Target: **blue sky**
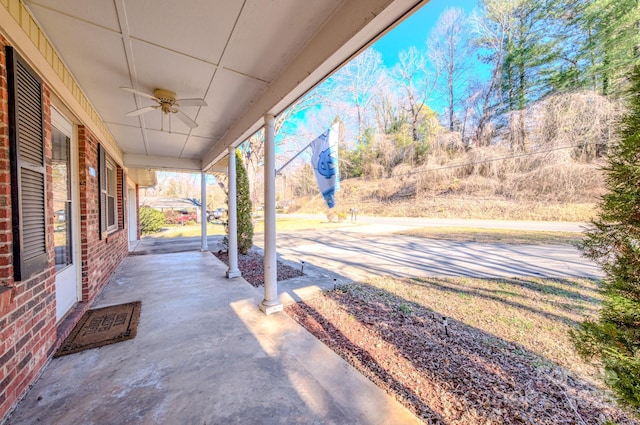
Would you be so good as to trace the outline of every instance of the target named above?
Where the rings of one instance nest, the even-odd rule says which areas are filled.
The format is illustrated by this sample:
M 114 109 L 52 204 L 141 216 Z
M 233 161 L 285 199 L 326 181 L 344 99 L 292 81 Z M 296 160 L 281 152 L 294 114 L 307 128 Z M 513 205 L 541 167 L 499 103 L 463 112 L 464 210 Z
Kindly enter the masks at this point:
M 382 54 L 384 62 L 387 67 L 392 67 L 398 60 L 398 53 L 412 46 L 420 48 L 424 48 L 427 38 L 433 27 L 436 23 L 441 13 L 448 8 L 455 7 L 462 8 L 468 15 L 477 5 L 479 0 L 432 0 L 425 5 L 374 44 L 373 48 Z
M 400 52 L 414 46 L 421 50 L 425 49 L 427 39 L 432 29 L 440 16 L 446 9 L 454 7 L 462 8 L 468 16 L 477 7 L 479 0 L 432 0 L 411 15 L 370 47 L 381 53 L 385 67 L 390 69 L 397 63 Z M 290 119 L 286 126 L 289 133 L 296 133 L 298 126 L 302 124 L 315 114 L 319 113 L 320 108 L 301 112 Z M 280 142 L 288 136 L 282 133 L 276 136 L 276 141 Z M 436 110 L 440 109 L 437 101 L 432 100 L 431 107 Z M 330 120 L 333 116 L 326 116 Z M 323 131 L 318 130 L 319 134 Z

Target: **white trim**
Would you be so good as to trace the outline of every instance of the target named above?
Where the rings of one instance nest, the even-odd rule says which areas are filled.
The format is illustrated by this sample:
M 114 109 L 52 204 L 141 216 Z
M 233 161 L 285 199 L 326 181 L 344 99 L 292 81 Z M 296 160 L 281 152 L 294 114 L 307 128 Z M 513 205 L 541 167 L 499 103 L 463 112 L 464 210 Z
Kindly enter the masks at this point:
M 174 158 L 172 157 L 154 156 L 135 154 L 124 154 L 124 166 L 128 168 L 151 168 L 155 170 L 163 169 L 177 171 L 185 171 L 198 172 L 202 171 L 202 162 L 197 159 Z
M 207 222 L 208 224 L 207 215 L 207 183 L 206 181 L 207 177 L 206 173 L 202 172 L 201 175 L 201 209 L 200 213 L 201 227 L 201 251 L 205 252 L 209 250 L 207 236 Z
M 267 315 L 281 311 L 283 306 L 278 297 L 277 272 L 276 233 L 275 192 L 275 129 L 274 131 L 275 120 L 273 115 L 267 114 L 264 117 L 264 218 L 264 298 L 258 307 Z
M 118 184 L 118 174 L 117 172 L 118 168 L 115 162 L 110 155 L 106 154 L 105 161 L 105 170 L 106 176 L 103 177 L 106 179 L 106 205 L 103 207 L 107 208 L 106 215 L 107 224 L 106 228 L 109 235 L 119 229 L 118 202 L 118 194 L 117 190 Z M 113 219 L 114 223 L 110 225 L 109 222 L 109 198 L 113 197 Z M 113 177 L 113 181 L 110 181 L 109 176 L 109 169 Z
M 135 187 L 127 186 L 126 190 L 128 191 L 127 201 L 129 205 L 127 210 L 128 228 L 128 236 L 129 242 L 135 242 L 138 240 L 137 233 L 137 203 L 136 192 Z
M 59 130 L 63 133 L 73 141 L 74 136 L 73 131 L 73 124 L 68 120 L 59 112 L 55 108 L 54 106 L 51 106 L 51 125 Z
M 228 168 L 228 243 L 228 257 L 229 267 L 226 273 L 227 278 L 241 277 L 241 272 L 238 267 L 238 257 L 237 224 L 236 179 L 236 164 L 235 149 L 230 147 L 228 150 L 229 155 Z
M 50 110 L 51 116 L 51 126 L 57 129 L 70 139 L 70 164 L 72 213 L 71 218 L 72 256 L 73 266 L 75 269 L 76 291 L 76 301 L 82 300 L 81 270 L 80 223 L 80 208 L 79 201 L 80 197 L 79 186 L 79 158 L 77 142 L 77 128 L 51 104 Z

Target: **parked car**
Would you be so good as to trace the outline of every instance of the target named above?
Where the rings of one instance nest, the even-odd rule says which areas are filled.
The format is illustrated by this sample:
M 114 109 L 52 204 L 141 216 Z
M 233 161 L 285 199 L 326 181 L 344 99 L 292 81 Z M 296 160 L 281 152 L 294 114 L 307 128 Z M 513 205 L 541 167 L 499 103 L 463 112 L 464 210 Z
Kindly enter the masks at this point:
M 208 215 L 207 220 L 210 222 L 220 222 L 226 213 L 226 210 L 223 208 L 218 208 L 216 209 L 208 212 Z
M 194 212 L 185 211 L 181 211 L 180 224 L 184 224 L 188 222 L 196 222 L 197 220 L 197 214 Z
M 178 211 L 169 211 L 165 212 L 165 219 L 167 224 L 178 224 L 183 225 L 189 222 L 197 222 L 197 215 L 195 212 L 191 212 L 186 210 L 180 210 Z

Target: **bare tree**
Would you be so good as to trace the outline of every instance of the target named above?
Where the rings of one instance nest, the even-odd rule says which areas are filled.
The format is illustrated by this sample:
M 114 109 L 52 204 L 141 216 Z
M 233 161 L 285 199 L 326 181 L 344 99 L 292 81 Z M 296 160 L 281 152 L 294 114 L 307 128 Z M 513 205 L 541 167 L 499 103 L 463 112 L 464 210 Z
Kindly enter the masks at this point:
M 487 135 L 491 120 L 498 108 L 501 96 L 500 89 L 501 73 L 506 53 L 505 46 L 514 25 L 513 12 L 518 2 L 504 0 L 483 0 L 482 5 L 484 10 L 477 14 L 472 15 L 471 20 L 474 33 L 476 46 L 487 54 L 481 59 L 492 66 L 490 77 L 485 85 L 478 85 L 472 95 L 477 115 L 476 128 L 473 141 L 476 146 L 486 145 L 491 141 Z
M 427 41 L 429 56 L 433 62 L 438 64 L 441 70 L 440 75 L 447 103 L 448 125 L 450 132 L 455 130 L 455 111 L 459 103 L 463 89 L 466 83 L 466 75 L 470 68 L 470 58 L 472 54 L 472 48 L 466 28 L 467 19 L 462 8 L 450 8 L 443 12 L 437 22 L 435 27 L 430 34 Z
M 248 138 L 240 147 L 246 168 L 252 204 L 257 205 L 258 195 L 256 191 L 256 177 L 262 171 L 264 154 L 264 132 L 262 128 L 260 130 Z M 291 142 L 292 138 L 286 136 L 292 133 L 288 125 L 292 119 L 312 108 L 321 104 L 323 89 L 312 91 L 277 116 L 275 120 L 274 131 L 276 136 L 282 136 L 276 140 L 282 141 Z M 290 146 L 281 153 L 291 149 L 295 150 L 297 146 Z
M 426 105 L 434 92 L 440 71 L 440 64 L 437 57 L 434 57 L 431 64 L 431 73 L 427 67 L 427 59 L 425 53 L 412 46 L 408 50 L 399 52 L 399 61 L 393 71 L 396 80 L 403 95 L 404 104 L 402 108 L 406 111 L 412 130 L 412 136 L 414 141 L 419 141 L 418 128 L 421 115 L 427 107 Z
M 369 127 L 374 117 L 373 110 L 371 107 L 372 101 L 376 98 L 381 80 L 383 77 L 384 70 L 381 53 L 369 48 L 362 53 L 337 72 L 330 80 L 330 86 L 332 90 L 332 99 L 329 101 L 344 100 L 351 107 L 355 109 L 355 117 L 358 133 L 358 140 L 362 137 L 365 129 Z

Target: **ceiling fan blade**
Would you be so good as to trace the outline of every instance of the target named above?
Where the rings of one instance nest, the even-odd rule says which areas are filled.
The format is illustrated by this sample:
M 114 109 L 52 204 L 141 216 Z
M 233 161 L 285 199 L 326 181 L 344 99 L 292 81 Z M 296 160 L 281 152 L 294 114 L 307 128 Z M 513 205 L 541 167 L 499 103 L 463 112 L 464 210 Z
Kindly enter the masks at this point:
M 180 120 L 186 125 L 191 128 L 195 128 L 198 127 L 198 124 L 181 111 L 179 110 L 174 110 L 177 117 Z
M 181 106 L 208 106 L 208 105 L 204 99 L 178 99 L 177 98 L 176 103 Z
M 131 93 L 134 94 L 140 95 L 140 96 L 155 100 L 157 98 L 152 95 L 142 92 L 136 90 L 131 88 L 125 87 L 120 87 L 121 89 Z
M 149 106 L 145 107 L 126 113 L 127 116 L 137 116 L 153 110 L 159 109 L 159 105 L 155 106 Z

